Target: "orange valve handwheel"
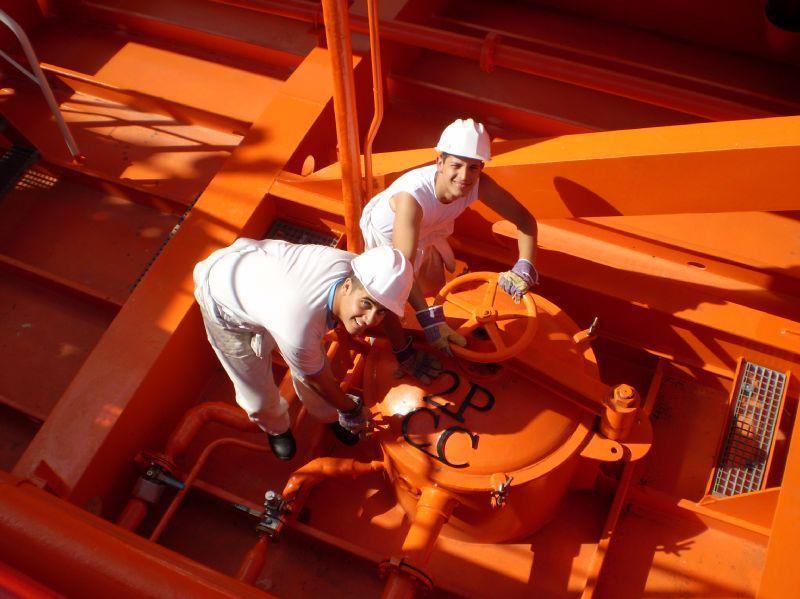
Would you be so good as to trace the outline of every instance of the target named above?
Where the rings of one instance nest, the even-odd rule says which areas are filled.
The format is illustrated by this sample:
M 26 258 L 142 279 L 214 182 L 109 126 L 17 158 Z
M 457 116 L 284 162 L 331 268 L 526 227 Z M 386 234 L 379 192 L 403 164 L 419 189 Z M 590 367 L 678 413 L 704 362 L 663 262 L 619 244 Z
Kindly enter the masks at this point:
M 480 363 L 497 362 L 508 359 L 516 355 L 531 343 L 537 331 L 537 309 L 532 294 L 526 293 L 522 299 L 523 312 L 499 306 L 498 293 L 498 272 L 473 272 L 456 278 L 445 285 L 438 293 L 434 303 L 443 305 L 447 314 L 446 304 L 450 304 L 470 315 L 455 331 L 468 338 L 468 347 L 451 344 L 451 348 L 456 356 Z M 494 347 L 493 351 L 470 349 L 469 335 L 480 327 L 484 329 L 489 340 Z M 506 330 L 511 323 L 524 319 L 523 330 Z M 482 298 L 477 302 L 469 300 L 476 296 Z

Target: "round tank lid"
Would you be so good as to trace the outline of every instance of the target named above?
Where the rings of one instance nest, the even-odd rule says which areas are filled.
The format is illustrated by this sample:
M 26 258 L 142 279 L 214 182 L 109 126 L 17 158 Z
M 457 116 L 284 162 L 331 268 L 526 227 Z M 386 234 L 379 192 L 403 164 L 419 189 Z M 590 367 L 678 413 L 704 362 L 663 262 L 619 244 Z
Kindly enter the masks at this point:
M 409 377 L 398 379 L 395 375 L 397 366 L 391 351 L 385 343 L 377 343 L 367 361 L 365 373 L 365 395 L 378 425 L 384 427 L 380 442 L 399 470 L 416 473 L 428 472 L 431 480 L 453 489 L 478 490 L 495 488 L 491 475 L 504 474 L 512 476 L 517 484 L 542 476 L 568 459 L 581 448 L 590 432 L 594 416 L 536 383 L 534 378 L 503 368 L 492 377 L 480 377 L 462 370 L 455 360 L 446 360 L 443 375 L 426 387 Z

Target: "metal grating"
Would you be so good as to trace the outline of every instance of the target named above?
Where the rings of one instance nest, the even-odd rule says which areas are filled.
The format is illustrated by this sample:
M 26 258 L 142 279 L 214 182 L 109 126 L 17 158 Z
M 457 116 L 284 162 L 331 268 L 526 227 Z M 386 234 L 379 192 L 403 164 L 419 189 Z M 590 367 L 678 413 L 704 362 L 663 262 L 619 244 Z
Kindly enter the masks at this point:
M 286 241 L 297 244 L 314 244 L 335 247 L 339 240 L 338 236 L 324 234 L 298 225 L 284 220 L 277 220 L 272 225 L 266 237 L 270 239 L 277 239 Z
M 7 150 L 0 157 L 0 197 L 4 197 L 10 190 L 14 188 L 32 164 L 38 160 L 39 154 L 35 149 L 16 145 Z
M 778 418 L 786 380 L 786 374 L 747 362 L 743 362 L 740 381 L 736 392 L 734 409 L 720 460 L 716 470 L 711 492 L 714 496 L 730 496 L 761 489 Z

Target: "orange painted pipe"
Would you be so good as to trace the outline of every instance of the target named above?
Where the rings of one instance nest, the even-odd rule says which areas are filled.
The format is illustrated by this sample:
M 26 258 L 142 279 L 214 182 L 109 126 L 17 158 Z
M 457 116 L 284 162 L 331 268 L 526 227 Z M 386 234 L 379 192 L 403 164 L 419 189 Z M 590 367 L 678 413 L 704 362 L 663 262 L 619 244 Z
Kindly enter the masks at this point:
M 381 461 L 361 462 L 351 459 L 322 457 L 311 461 L 294 472 L 290 477 L 286 484 L 282 495 L 285 502 L 291 504 L 292 510 L 288 517 L 280 522 L 275 532 L 275 536 L 279 535 L 290 518 L 299 514 L 302 504 L 298 497 L 301 492 L 306 496 L 312 487 L 327 478 L 349 478 L 354 479 L 362 475 L 374 472 L 382 472 L 386 469 Z M 237 578 L 253 583 L 265 564 L 268 541 L 266 535 L 262 535 L 246 555 L 239 569 Z
M 14 569 L 0 562 L 0 597 L 11 599 L 64 599 L 64 595 L 56 593 Z
M 189 490 L 210 456 L 217 448 L 223 445 L 234 445 L 255 451 L 268 451 L 267 443 L 256 444 L 234 438 L 222 438 L 214 441 L 205 447 L 192 469 L 185 479 L 183 488 L 177 493 L 157 524 L 150 536 L 150 541 L 157 542 L 166 527 L 183 501 Z
M 138 497 L 131 497 L 128 501 L 117 519 L 116 524 L 124 529 L 133 531 L 136 530 L 146 515 L 148 510 L 147 503 Z
M 359 253 L 364 250 L 359 224 L 362 206 L 360 155 L 352 52 L 348 11 L 346 0 L 322 0 L 323 13 L 325 24 L 326 38 L 332 65 L 333 81 L 333 101 L 339 156 L 342 172 L 342 182 L 344 217 L 348 251 Z
M 373 472 L 382 472 L 386 469 L 382 461 L 360 462 L 353 459 L 349 459 L 326 457 L 322 457 L 311 461 L 294 472 L 288 480 L 283 492 L 283 496 L 286 501 L 294 501 L 301 491 L 307 492 L 311 487 L 328 478 L 355 478 Z
M 269 542 L 268 537 L 263 534 L 246 555 L 237 574 L 237 579 L 250 584 L 254 584 L 265 564 Z
M 211 421 L 223 424 L 232 428 L 247 432 L 256 432 L 260 430 L 258 426 L 248 418 L 247 414 L 238 406 L 217 402 L 206 402 L 196 406 L 188 411 L 168 440 L 164 455 L 170 462 L 174 462 L 175 458 L 186 450 L 200 429 L 207 423 Z
M 190 597 L 208 599 L 264 599 L 265 593 L 155 544 L 45 492 L 24 480 L 0 471 L 0 560 L 51 589 L 70 597 L 86 599 L 130 599 Z
M 377 0 L 369 0 L 367 2 L 373 89 L 374 115 L 367 136 L 364 149 L 364 159 L 366 194 L 367 201 L 373 196 L 372 146 L 383 117 L 384 108 L 383 99 L 382 71 L 377 6 Z
M 452 495 L 436 487 L 425 487 L 422 491 L 416 510 L 413 522 L 408 532 L 401 551 L 403 562 L 420 571 L 426 566 L 442 528 L 449 518 L 457 502 Z M 419 587 L 418 579 L 403 571 L 402 567 L 390 573 L 382 595 L 382 599 L 408 599 L 414 596 Z
M 156 454 L 154 458 L 169 470 L 175 470 L 175 458 L 184 452 L 202 427 L 210 421 L 218 422 L 239 430 L 250 432 L 260 431 L 259 427 L 249 419 L 244 411 L 240 407 L 218 402 L 208 402 L 197 405 L 187 412 L 168 440 L 166 448 L 163 454 Z M 116 524 L 128 530 L 135 531 L 139 526 L 149 510 L 147 503 L 138 497 L 130 497 L 117 519 Z

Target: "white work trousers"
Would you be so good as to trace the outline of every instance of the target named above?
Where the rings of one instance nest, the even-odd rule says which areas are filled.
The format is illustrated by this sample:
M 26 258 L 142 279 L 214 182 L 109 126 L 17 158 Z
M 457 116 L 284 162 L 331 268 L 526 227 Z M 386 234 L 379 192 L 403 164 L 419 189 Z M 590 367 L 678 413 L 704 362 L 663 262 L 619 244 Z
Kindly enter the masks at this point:
M 276 344 L 269 334 L 256 334 L 252 332 L 227 328 L 215 318 L 209 315 L 201 304 L 201 310 L 209 341 L 224 369 L 233 383 L 236 402 L 261 429 L 270 434 L 280 434 L 289 429 L 288 403 L 280 394 L 273 377 L 271 353 Z M 337 410 L 327 402 L 300 377 L 293 376 L 293 384 L 299 398 L 310 414 L 322 422 L 333 422 L 338 420 Z

